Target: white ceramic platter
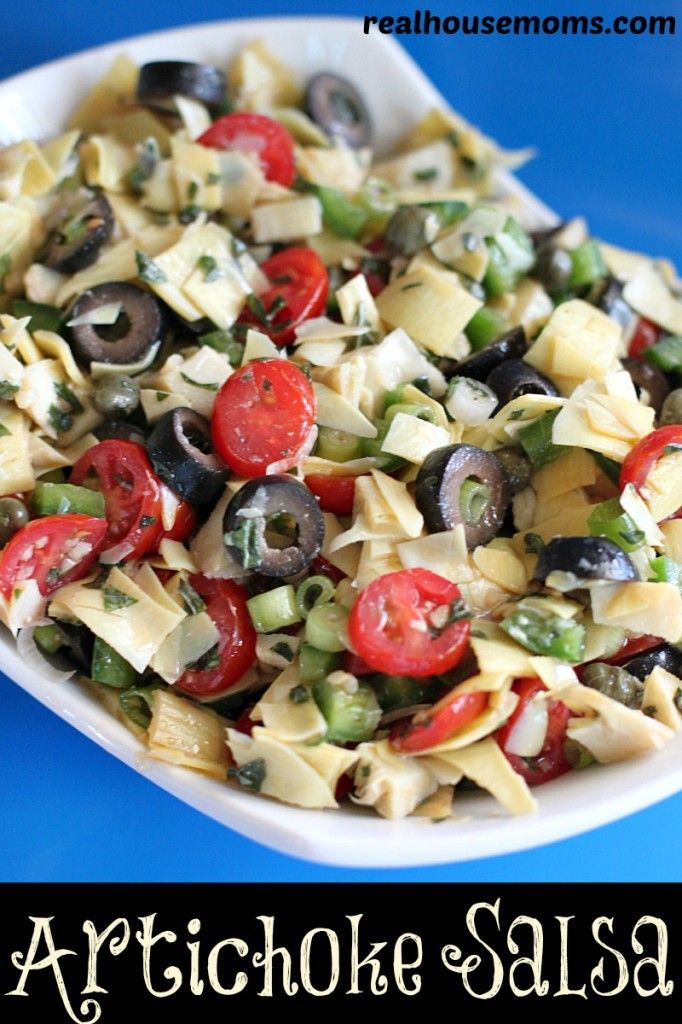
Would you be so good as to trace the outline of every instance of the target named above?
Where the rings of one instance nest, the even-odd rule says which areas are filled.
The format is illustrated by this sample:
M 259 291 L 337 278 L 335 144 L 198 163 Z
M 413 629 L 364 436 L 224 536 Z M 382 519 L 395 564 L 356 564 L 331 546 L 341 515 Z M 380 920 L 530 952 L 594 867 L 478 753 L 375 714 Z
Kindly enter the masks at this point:
M 461 818 L 434 825 L 427 819 L 413 818 L 392 822 L 354 808 L 321 812 L 305 811 L 252 795 L 185 770 L 156 763 L 145 757 L 139 742 L 75 682 L 54 686 L 22 662 L 8 633 L 0 633 L 0 667 L 11 679 L 103 748 L 191 806 L 244 835 L 287 854 L 324 863 L 348 867 L 400 867 L 461 861 L 524 849 L 572 836 L 637 811 L 682 789 L 682 736 L 660 753 L 633 761 L 568 775 L 536 791 L 541 809 L 536 816 L 509 818 L 486 796 L 468 796 L 457 802 Z M 0 84 L 0 145 L 27 137 L 42 138 L 55 134 L 110 60 L 123 50 L 138 61 L 179 58 L 225 65 L 242 44 L 259 37 L 304 79 L 318 70 L 331 69 L 347 76 L 360 88 L 370 107 L 380 148 L 386 148 L 430 107 L 448 105 L 410 58 L 389 36 L 363 35 L 360 22 L 348 19 L 288 18 L 221 22 L 156 33 L 109 45 L 39 67 Z M 504 176 L 504 187 L 517 194 L 538 226 L 552 224 L 554 215 L 514 179 Z

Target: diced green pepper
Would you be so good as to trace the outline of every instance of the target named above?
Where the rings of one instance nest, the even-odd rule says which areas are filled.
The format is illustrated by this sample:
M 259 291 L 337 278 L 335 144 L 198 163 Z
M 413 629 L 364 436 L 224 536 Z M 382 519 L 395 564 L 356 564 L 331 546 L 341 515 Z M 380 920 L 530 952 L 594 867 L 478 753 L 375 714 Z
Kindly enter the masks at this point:
M 363 742 L 371 739 L 377 728 L 382 712 L 373 689 L 368 684 L 358 683 L 356 689 L 347 688 L 342 684 L 336 684 L 324 679 L 314 684 L 313 691 L 314 697 L 327 723 L 326 741 L 339 743 L 352 742 Z
M 305 633 L 306 643 L 322 651 L 336 653 L 345 650 L 347 645 L 347 630 L 348 610 L 342 606 L 335 603 L 327 603 L 314 606 L 309 612 L 306 620 Z
M 575 289 L 591 284 L 604 277 L 607 271 L 600 249 L 596 241 L 590 239 L 570 252 L 570 256 L 572 264 L 572 269 L 567 282 L 568 287 Z
M 103 493 L 88 488 L 67 484 L 38 481 L 32 495 L 32 510 L 39 516 L 46 516 L 73 513 L 105 518 L 105 505 Z
M 500 624 L 501 628 L 520 644 L 536 654 L 554 657 L 572 663 L 580 663 L 584 657 L 586 631 L 584 626 L 571 619 L 564 619 L 557 616 L 545 616 L 533 609 L 519 609 L 505 618 Z
M 651 363 L 666 373 L 671 372 L 682 373 L 682 336 L 674 335 L 663 339 L 644 351 L 643 356 Z
M 639 549 L 644 541 L 644 533 L 638 529 L 629 515 L 623 511 L 617 498 L 613 498 L 596 506 L 588 518 L 587 524 L 593 536 L 603 536 L 620 546 L 624 551 L 629 552 Z
M 654 582 L 666 582 L 673 583 L 679 587 L 682 587 L 682 565 L 666 555 L 662 555 L 651 560 L 650 564 L 654 577 Z
M 505 320 L 499 312 L 483 305 L 474 315 L 466 326 L 464 332 L 474 351 L 479 351 L 491 343 L 505 331 Z
M 366 225 L 369 215 L 367 209 L 350 199 L 341 191 L 323 186 L 316 186 L 315 191 L 322 207 L 323 219 L 327 227 L 339 237 L 344 238 L 356 238 Z
M 568 450 L 567 446 L 553 444 L 552 439 L 552 430 L 554 422 L 560 410 L 556 409 L 546 414 L 519 431 L 518 440 L 536 470 L 553 461 Z
M 439 680 L 419 679 L 409 676 L 394 676 L 381 674 L 371 678 L 371 685 L 384 712 L 419 704 L 434 702 L 443 689 L 443 685 Z

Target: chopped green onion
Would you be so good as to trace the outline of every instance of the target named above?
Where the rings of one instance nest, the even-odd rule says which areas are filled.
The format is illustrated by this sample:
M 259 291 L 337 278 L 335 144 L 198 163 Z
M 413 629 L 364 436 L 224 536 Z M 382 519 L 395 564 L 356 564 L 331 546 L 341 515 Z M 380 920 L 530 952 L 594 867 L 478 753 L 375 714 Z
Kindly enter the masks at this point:
M 32 333 L 38 330 L 45 330 L 60 333 L 64 320 L 64 313 L 58 308 L 48 304 L 34 302 L 24 299 L 16 299 L 12 302 L 11 309 L 12 315 L 19 319 L 27 317 L 32 317 L 27 329 Z
M 301 621 L 301 617 L 297 606 L 295 589 L 291 584 L 281 586 L 265 593 L 254 596 L 247 601 L 247 605 L 255 630 L 260 633 L 266 633 L 273 632 Z
M 346 687 L 342 682 L 338 684 L 325 679 L 314 684 L 313 693 L 316 701 L 327 723 L 327 733 L 325 739 L 330 742 L 340 743 L 351 742 L 363 742 L 371 739 L 375 732 L 382 714 L 381 708 L 371 687 L 364 683 L 359 683 L 352 677 L 348 677 L 350 682 L 356 683 L 354 688 Z
M 320 650 L 332 653 L 344 651 L 347 647 L 347 622 L 349 613 L 347 609 L 337 604 L 326 604 L 314 606 L 308 614 L 305 629 L 305 641 Z
M 470 476 L 461 483 L 459 497 L 459 507 L 464 522 L 467 526 L 474 527 L 478 526 L 490 502 L 490 487 Z
M 592 284 L 606 275 L 607 271 L 599 246 L 596 241 L 590 239 L 570 252 L 572 267 L 567 283 L 569 288 L 576 289 Z
M 296 596 L 296 601 L 298 609 L 302 618 L 306 619 L 313 607 L 324 604 L 332 600 L 335 592 L 335 586 L 328 577 L 318 575 L 309 577 L 299 585 Z
M 663 339 L 645 350 L 643 354 L 645 359 L 666 373 L 671 372 L 682 373 L 682 335 L 675 335 Z
M 393 403 L 387 409 L 385 415 L 385 422 L 389 425 L 398 413 L 403 413 L 428 422 L 435 423 L 436 419 L 433 409 L 428 404 L 406 403 Z
M 362 450 L 362 442 L 360 438 L 344 431 L 322 426 L 319 430 L 315 453 L 318 457 L 340 463 L 349 461 L 360 457 Z
M 483 305 L 473 316 L 466 326 L 464 332 L 471 345 L 473 351 L 478 351 L 486 347 L 504 332 L 506 324 L 504 319 L 500 313 Z
M 105 505 L 103 493 L 88 488 L 69 484 L 45 482 L 41 479 L 36 485 L 31 498 L 32 510 L 39 516 L 46 516 L 73 513 L 105 518 Z
M 654 582 L 666 582 L 673 583 L 679 587 L 682 587 L 682 564 L 665 555 L 661 555 L 651 560 L 650 564 L 654 577 Z
M 340 666 L 339 653 L 320 650 L 308 644 L 302 644 L 299 653 L 299 671 L 301 679 L 304 683 L 313 683 L 325 677 Z

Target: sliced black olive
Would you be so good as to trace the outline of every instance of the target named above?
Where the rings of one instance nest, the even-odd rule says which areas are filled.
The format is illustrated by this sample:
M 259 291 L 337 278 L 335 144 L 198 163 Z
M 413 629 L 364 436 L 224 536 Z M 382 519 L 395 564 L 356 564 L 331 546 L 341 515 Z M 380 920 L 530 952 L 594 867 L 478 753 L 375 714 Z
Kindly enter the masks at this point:
M 95 262 L 102 247 L 110 238 L 114 223 L 112 208 L 104 195 L 96 195 L 88 202 L 51 232 L 46 241 L 41 260 L 50 268 L 63 273 L 71 274 L 86 268 Z
M 214 453 L 209 422 L 206 418 L 189 408 L 179 407 L 164 414 L 155 424 L 147 440 L 147 446 L 150 459 L 158 475 L 178 494 L 194 505 L 208 505 L 224 487 L 228 473 L 226 468 Z
M 73 664 L 89 675 L 91 666 L 94 641 L 94 634 L 83 625 L 58 621 L 57 625 L 64 641 L 59 653 L 63 655 Z
M 99 440 L 114 439 L 128 440 L 143 446 L 146 444 L 146 435 L 144 430 L 137 425 L 123 420 L 117 420 L 113 419 L 105 422 L 94 430 L 94 434 Z
M 371 121 L 365 102 L 356 88 L 345 79 L 329 72 L 322 72 L 313 77 L 308 83 L 305 96 L 305 108 L 310 117 L 330 136 L 340 138 L 354 149 L 367 145 L 371 138 Z
M 623 366 L 629 373 L 639 396 L 644 390 L 647 394 L 650 406 L 655 410 L 656 416 L 660 416 L 663 405 L 670 391 L 668 381 L 661 370 L 649 363 L 637 358 L 626 358 L 621 361 Z
M 530 232 L 530 236 L 534 247 L 537 251 L 541 248 L 555 236 L 560 231 L 565 227 L 567 222 L 560 222 L 549 228 L 545 228 Z
M 452 364 L 452 368 L 446 371 L 447 378 L 454 375 L 467 377 L 481 382 L 485 382 L 493 370 L 505 361 L 522 357 L 528 348 L 524 329 L 520 326 L 514 328 L 502 335 L 489 345 L 458 363 Z
M 461 523 L 464 527 L 467 547 L 471 549 L 492 539 L 498 531 L 503 521 L 508 503 L 508 489 L 502 467 L 494 454 L 467 444 L 457 444 L 434 450 L 428 455 L 419 472 L 416 482 L 416 503 L 423 516 L 428 530 L 433 533 L 448 530 Z
M 121 308 L 116 322 L 110 325 L 84 323 L 70 328 L 72 347 L 78 359 L 87 364 L 93 361 L 119 365 L 136 364 L 149 354 L 152 347 L 162 340 L 164 329 L 164 318 L 160 304 L 152 294 L 128 282 L 110 282 L 98 285 L 81 294 L 72 309 L 69 319 L 75 320 L 104 306 L 119 304 Z
M 632 308 L 623 297 L 623 284 L 614 278 L 608 277 L 600 281 L 599 292 L 592 298 L 595 305 L 624 328 L 628 327 L 636 316 Z
M 486 380 L 486 384 L 496 393 L 502 408 L 513 400 L 525 394 L 536 394 L 550 396 L 558 396 L 558 391 L 549 379 L 521 359 L 511 359 L 502 363 L 491 372 Z
M 615 543 L 603 537 L 562 537 L 554 538 L 541 549 L 534 577 L 542 582 L 552 573 L 570 574 L 575 580 L 575 590 L 593 581 L 623 582 L 628 581 L 637 581 L 639 577 L 634 565 L 626 553 Z
M 316 499 L 305 485 L 286 475 L 268 475 L 251 480 L 238 491 L 228 505 L 224 519 L 225 542 L 229 553 L 247 569 L 257 569 L 260 574 L 270 577 L 283 577 L 292 576 L 306 569 L 319 553 L 324 537 L 324 519 Z
M 669 644 L 662 644 L 659 646 L 651 649 L 635 657 L 622 666 L 625 670 L 643 682 L 654 669 L 659 666 L 682 680 L 682 651 Z
M 536 279 L 550 292 L 559 290 L 567 285 L 573 266 L 570 254 L 565 250 L 556 246 L 550 242 L 543 245 L 538 249 L 534 266 L 531 272 L 532 277 Z
M 137 97 L 141 103 L 155 102 L 167 100 L 177 94 L 211 105 L 219 105 L 224 101 L 226 84 L 224 73 L 217 67 L 212 65 L 178 61 L 160 61 L 144 64 L 140 70 Z

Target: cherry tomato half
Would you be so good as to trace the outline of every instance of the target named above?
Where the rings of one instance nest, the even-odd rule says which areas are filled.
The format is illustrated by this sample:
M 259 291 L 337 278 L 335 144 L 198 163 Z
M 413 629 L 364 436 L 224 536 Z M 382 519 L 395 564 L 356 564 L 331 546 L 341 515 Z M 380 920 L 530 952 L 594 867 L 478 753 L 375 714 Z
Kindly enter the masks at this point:
M 103 544 L 107 533 L 107 522 L 103 519 L 79 514 L 68 514 L 42 517 L 33 520 L 17 532 L 8 543 L 0 556 L 0 592 L 9 599 L 15 586 L 30 579 L 35 581 L 42 595 L 46 596 L 65 584 L 76 581 L 86 575 Z
M 225 115 L 217 119 L 197 140 L 202 145 L 223 150 L 235 150 L 246 153 L 252 153 L 257 156 L 267 179 L 289 187 L 293 184 L 295 176 L 294 145 L 293 137 L 284 126 L 270 118 L 259 114 L 238 112 Z
M 355 652 L 376 671 L 425 677 L 448 671 L 457 664 L 466 649 L 470 630 L 470 620 L 462 618 L 463 604 L 459 589 L 447 580 L 428 570 L 416 568 L 386 574 L 376 579 L 363 590 L 352 609 L 349 620 L 349 636 Z
M 446 695 L 429 710 L 415 715 L 409 723 L 399 720 L 391 731 L 390 741 L 393 748 L 404 753 L 413 753 L 428 749 L 446 741 L 477 718 L 486 709 L 489 693 L 481 692 L 459 692 L 455 689 Z
M 158 544 L 165 539 L 179 541 L 183 541 L 187 539 L 197 526 L 198 520 L 197 514 L 194 508 L 186 501 L 178 498 L 179 502 L 176 512 L 174 524 L 169 530 L 165 530 L 159 538 Z
M 654 345 L 659 339 L 661 332 L 660 327 L 651 321 L 643 317 L 639 317 L 637 321 L 629 342 L 628 349 L 628 356 L 636 358 L 640 358 L 646 350 Z
M 105 547 L 120 547 L 120 556 L 116 561 L 133 559 L 155 549 L 163 532 L 162 517 L 161 486 L 144 449 L 134 442 L 116 439 L 107 439 L 90 448 L 73 466 L 70 483 L 80 485 L 92 474 L 97 476 L 104 497 L 108 527 Z
M 539 678 L 521 678 L 514 683 L 512 689 L 519 697 L 519 702 L 509 719 L 496 735 L 497 742 L 515 771 L 524 778 L 529 785 L 539 785 L 550 781 L 568 772 L 572 767 L 566 756 L 565 749 L 567 722 L 570 718 L 581 717 L 566 706 L 562 701 L 548 699 L 548 723 L 544 744 L 539 754 L 534 757 L 527 758 L 507 752 L 506 746 L 514 726 L 528 704 L 538 693 L 547 689 Z
M 232 470 L 242 476 L 253 477 L 261 475 L 274 463 L 282 473 L 293 467 L 312 442 L 316 413 L 316 400 L 311 384 L 303 372 L 292 363 L 282 359 L 264 359 L 247 364 L 234 372 L 224 383 L 215 402 L 212 418 L 212 435 L 216 452 Z
M 344 477 L 321 475 L 311 475 L 305 477 L 305 482 L 311 492 L 319 498 L 320 506 L 324 511 L 343 516 L 352 514 L 355 490 L 355 477 Z
M 306 320 L 320 315 L 325 309 L 329 288 L 327 269 L 314 251 L 303 247 L 293 247 L 280 251 L 261 263 L 261 269 L 271 282 L 269 288 L 259 295 L 266 317 L 260 317 L 251 309 L 242 310 L 239 320 L 240 324 L 254 327 L 268 335 L 276 345 L 285 346 L 294 340 L 296 328 Z
M 246 595 L 240 586 L 230 580 L 210 579 L 201 575 L 192 575 L 189 582 L 206 604 L 206 611 L 217 627 L 219 635 L 215 660 L 216 664 L 204 669 L 188 669 L 177 682 L 176 686 L 179 690 L 197 697 L 213 697 L 224 692 L 241 679 L 255 661 L 256 635 L 246 603 Z
M 622 465 L 619 483 L 622 491 L 631 482 L 639 493 L 644 486 L 648 476 L 658 459 L 665 455 L 668 447 L 682 447 L 682 424 L 672 424 L 653 431 L 636 444 L 627 455 Z M 681 509 L 668 518 L 678 518 L 682 513 Z

